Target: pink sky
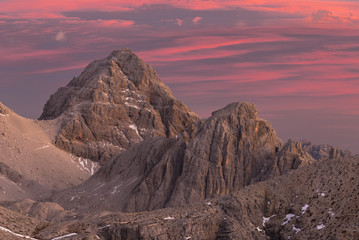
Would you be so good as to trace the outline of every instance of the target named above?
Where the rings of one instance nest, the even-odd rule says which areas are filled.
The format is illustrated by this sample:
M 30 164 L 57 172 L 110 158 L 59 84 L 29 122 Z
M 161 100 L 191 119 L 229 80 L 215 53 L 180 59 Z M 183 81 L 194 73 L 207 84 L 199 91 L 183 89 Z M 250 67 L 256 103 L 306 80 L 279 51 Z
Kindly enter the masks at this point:
M 215 110 L 235 101 L 249 101 L 257 104 L 259 115 L 269 120 L 283 140 L 290 138 L 311 140 L 315 143 L 328 143 L 346 148 L 355 153 L 359 153 L 359 37 L 359 2 L 351 0 L 303 0 L 291 1 L 279 0 L 267 1 L 261 0 L 239 1 L 194 0 L 190 1 L 139 1 L 135 3 L 119 0 L 100 1 L 96 0 L 46 1 L 0 0 L 0 100 L 20 114 L 34 119 L 40 115 L 43 105 L 52 93 L 78 75 L 91 60 L 106 57 L 112 50 L 128 47 L 156 69 L 163 81 L 171 87 L 175 95 L 203 117 L 207 117 Z

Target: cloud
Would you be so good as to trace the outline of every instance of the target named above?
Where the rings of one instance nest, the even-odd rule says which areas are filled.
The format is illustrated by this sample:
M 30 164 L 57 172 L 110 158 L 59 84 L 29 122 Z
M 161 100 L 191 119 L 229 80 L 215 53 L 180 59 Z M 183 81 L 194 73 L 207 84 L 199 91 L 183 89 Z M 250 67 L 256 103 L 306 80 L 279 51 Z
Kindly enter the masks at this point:
M 99 24 L 100 25 L 104 27 L 121 27 L 119 28 L 125 27 L 129 27 L 134 25 L 134 22 L 132 21 L 117 19 L 111 19 L 107 20 L 99 19 L 100 20 L 92 21 L 87 21 L 90 23 L 94 22 Z
M 312 13 L 312 21 L 316 23 L 355 23 L 355 20 L 351 18 L 354 16 L 350 13 L 351 14 L 347 17 L 339 16 L 334 15 L 331 11 L 325 10 L 319 10 L 317 11 Z
M 66 33 L 62 31 L 61 31 L 57 33 L 55 37 L 55 40 L 61 42 L 63 42 L 67 40 Z
M 202 19 L 203 18 L 198 16 L 196 17 L 192 20 L 193 23 L 198 24 Z
M 178 26 L 182 26 L 184 20 L 178 19 L 177 17 L 176 22 L 176 23 Z

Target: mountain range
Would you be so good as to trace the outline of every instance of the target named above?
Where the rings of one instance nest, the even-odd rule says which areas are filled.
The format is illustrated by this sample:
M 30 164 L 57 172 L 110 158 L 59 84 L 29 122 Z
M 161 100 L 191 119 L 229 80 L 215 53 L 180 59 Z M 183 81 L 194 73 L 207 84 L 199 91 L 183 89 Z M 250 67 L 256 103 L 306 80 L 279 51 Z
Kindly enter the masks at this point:
M 108 57 L 91 62 L 78 77 L 74 77 L 66 86 L 59 89 L 48 100 L 40 117 L 36 120 L 23 118 L 0 103 L 0 201 L 0 236 L 4 239 L 331 239 L 359 239 L 358 156 L 352 156 L 350 152 L 328 145 L 316 145 L 307 140 L 282 142 L 269 122 L 258 117 L 255 104 L 246 102 L 231 103 L 216 111 L 208 119 L 202 119 L 187 106 L 173 96 L 170 89 L 162 82 L 152 67 L 145 63 L 129 49 L 120 49 L 112 52 Z

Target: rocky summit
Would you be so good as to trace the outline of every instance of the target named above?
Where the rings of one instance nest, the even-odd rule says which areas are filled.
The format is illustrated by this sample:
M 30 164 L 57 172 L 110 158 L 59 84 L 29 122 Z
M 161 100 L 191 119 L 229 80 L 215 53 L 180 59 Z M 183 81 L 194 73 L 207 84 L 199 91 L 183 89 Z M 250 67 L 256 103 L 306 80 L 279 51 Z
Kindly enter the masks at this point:
M 127 48 L 117 51 L 113 51 L 106 59 L 97 60 L 88 65 L 79 77 L 74 78 L 67 86 L 59 89 L 53 94 L 45 105 L 43 112 L 39 119 L 44 120 L 58 119 L 60 129 L 56 138 L 55 143 L 58 147 L 83 158 L 104 162 L 133 146 L 144 139 L 156 136 L 169 137 L 176 137 L 188 141 L 195 135 L 199 118 L 185 105 L 173 96 L 170 89 L 162 83 L 153 68 L 145 63 Z
M 251 240 L 278 239 L 359 239 L 358 210 L 359 159 L 348 152 L 326 144 L 316 145 L 307 140 L 282 142 L 269 122 L 258 117 L 255 104 L 244 102 L 232 103 L 214 112 L 208 119 L 201 119 L 185 105 L 174 97 L 168 87 L 163 84 L 153 69 L 128 49 L 114 50 L 108 57 L 93 62 L 77 77 L 50 97 L 39 120 L 24 119 L 0 102 L 0 239 L 159 239 L 247 239 Z

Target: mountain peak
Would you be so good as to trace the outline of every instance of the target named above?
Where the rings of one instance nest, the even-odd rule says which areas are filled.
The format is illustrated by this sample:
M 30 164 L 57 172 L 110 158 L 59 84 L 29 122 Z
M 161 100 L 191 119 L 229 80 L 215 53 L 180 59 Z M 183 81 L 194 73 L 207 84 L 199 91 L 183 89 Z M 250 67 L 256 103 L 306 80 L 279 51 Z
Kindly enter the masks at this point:
M 79 76 L 74 78 L 67 86 L 59 89 L 53 94 L 45 105 L 40 120 L 59 119 L 61 127 L 59 134 L 56 139 L 57 146 L 79 156 L 92 159 L 108 159 L 144 139 L 155 136 L 172 137 L 180 137 L 187 142 L 194 134 L 199 117 L 180 101 L 173 96 L 170 89 L 162 82 L 153 68 L 144 62 L 130 50 L 126 48 L 114 51 L 104 59 L 96 60 L 89 64 Z
M 229 104 L 225 107 L 212 113 L 212 116 L 228 115 L 232 115 L 233 114 L 238 115 L 241 117 L 243 117 L 251 119 L 256 119 L 257 115 L 257 112 L 256 105 L 252 103 L 244 102 L 236 102 Z

